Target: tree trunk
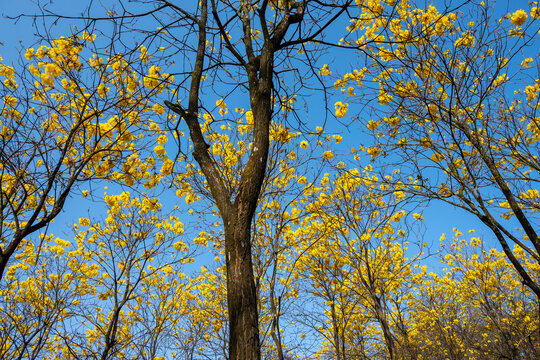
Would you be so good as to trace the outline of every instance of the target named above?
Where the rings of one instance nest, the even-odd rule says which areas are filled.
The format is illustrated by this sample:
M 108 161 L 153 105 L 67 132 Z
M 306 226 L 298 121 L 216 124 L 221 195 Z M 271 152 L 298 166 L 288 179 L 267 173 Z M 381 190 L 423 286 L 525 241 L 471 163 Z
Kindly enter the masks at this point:
M 382 329 L 384 338 L 389 354 L 389 360 L 397 360 L 397 353 L 395 348 L 395 344 L 393 336 L 391 332 L 389 324 L 382 305 L 381 300 L 374 292 L 371 292 L 370 295 L 373 301 L 376 314 L 376 316 Z
M 229 316 L 229 360 L 235 359 L 256 360 L 260 359 L 260 350 L 258 317 L 256 292 L 251 255 L 251 235 L 250 231 L 251 221 L 246 221 L 240 212 L 236 211 L 230 224 L 225 225 L 225 250 L 227 274 L 227 296 Z

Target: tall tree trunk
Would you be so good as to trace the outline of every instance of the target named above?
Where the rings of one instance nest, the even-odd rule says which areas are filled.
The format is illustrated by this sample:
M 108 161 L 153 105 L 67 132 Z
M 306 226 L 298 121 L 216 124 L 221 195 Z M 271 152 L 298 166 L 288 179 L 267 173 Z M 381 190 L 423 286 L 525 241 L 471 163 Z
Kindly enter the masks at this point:
M 246 221 L 245 215 L 236 211 L 231 222 L 225 226 L 225 249 L 227 276 L 227 295 L 229 318 L 229 359 L 235 359 L 256 360 L 260 359 L 260 346 L 256 290 L 251 255 L 251 221 Z

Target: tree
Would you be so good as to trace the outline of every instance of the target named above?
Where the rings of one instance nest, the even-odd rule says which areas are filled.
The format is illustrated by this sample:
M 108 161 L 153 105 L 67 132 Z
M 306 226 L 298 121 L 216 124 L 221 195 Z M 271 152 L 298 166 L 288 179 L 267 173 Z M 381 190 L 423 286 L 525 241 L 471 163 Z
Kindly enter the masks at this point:
M 69 38 L 61 37 L 50 41 L 49 46 L 44 45 L 36 49 L 27 48 L 20 72 L 9 66 L 0 63 L 0 76 L 5 78 L 0 91 L 2 96 L 0 144 L 0 279 L 9 260 L 26 237 L 49 226 L 61 211 L 70 195 L 84 182 L 99 179 L 106 179 L 129 185 L 145 179 L 147 187 L 154 187 L 156 170 L 150 158 L 142 159 L 148 146 L 144 138 L 144 128 L 155 130 L 156 125 L 148 117 L 152 96 L 165 90 L 166 85 L 163 81 L 168 75 L 159 76 L 149 75 L 154 80 L 144 86 L 138 74 L 146 71 L 144 63 L 136 63 L 137 54 L 116 55 L 104 60 L 99 54 L 94 44 L 95 35 L 84 32 Z
M 535 359 L 539 357 L 538 314 L 538 305 L 534 293 L 527 287 L 516 280 L 513 270 L 504 253 L 493 249 L 487 249 L 481 238 L 471 230 L 469 239 L 455 227 L 450 241 L 442 237 L 443 250 L 440 255 L 440 260 L 444 267 L 440 274 L 424 274 L 419 292 L 410 303 L 410 311 L 409 316 L 411 325 L 409 345 L 425 358 L 439 359 L 454 358 L 472 359 L 480 357 L 486 359 Z M 535 270 L 534 262 L 523 250 L 516 248 L 513 253 L 525 264 L 528 271 L 538 276 L 538 270 Z
M 361 20 L 352 26 L 349 44 L 355 42 L 360 50 L 371 55 L 373 63 L 360 71 L 362 78 L 373 80 L 377 87 L 373 89 L 379 104 L 373 108 L 374 118 L 365 125 L 374 136 L 374 143 L 363 148 L 380 167 L 400 170 L 390 178 L 381 176 L 382 182 L 394 186 L 404 186 L 408 195 L 423 200 L 436 199 L 465 210 L 475 216 L 491 230 L 524 283 L 540 298 L 540 283 L 515 255 L 511 248 L 512 243 L 524 250 L 536 261 L 540 262 L 540 242 L 537 232 L 538 190 L 534 188 L 538 182 L 539 127 L 537 113 L 538 103 L 537 68 L 531 55 L 532 47 L 536 46 L 538 35 L 534 28 L 538 18 L 538 8 L 533 6 L 528 12 L 520 10 L 497 19 L 493 2 L 468 2 L 457 11 L 441 13 L 433 6 L 408 12 L 402 7 L 397 8 L 399 15 L 393 19 L 383 19 L 365 28 Z M 355 80 L 354 74 L 347 74 L 336 85 L 343 88 Z M 369 33 L 369 37 L 361 36 L 360 28 Z
M 280 3 L 271 10 L 268 1 L 264 1 L 257 10 L 253 4 L 243 2 L 237 5 L 239 10 L 221 17 L 219 12 L 225 12 L 232 4 L 217 4 L 211 1 L 211 10 L 216 25 L 209 26 L 208 21 L 209 4 L 203 0 L 200 7 L 200 15 L 197 20 L 198 30 L 198 46 L 192 74 L 187 109 L 178 104 L 167 101 L 166 105 L 186 121 L 193 144 L 195 159 L 201 168 L 222 218 L 225 230 L 225 254 L 227 269 L 227 292 L 229 316 L 229 359 L 260 359 L 260 346 L 257 301 L 251 253 L 251 225 L 266 171 L 269 149 L 269 134 L 272 117 L 272 98 L 274 86 L 274 64 L 276 53 L 294 44 L 300 44 L 315 39 L 319 29 L 311 33 L 302 34 L 288 44 L 285 40 L 286 33 L 293 24 L 302 24 L 304 20 L 304 13 L 311 4 L 306 2 Z M 199 124 L 200 85 L 206 54 L 206 38 L 212 36 L 223 36 L 225 49 L 229 52 L 229 56 L 243 72 L 246 79 L 250 105 L 253 116 L 253 147 L 239 183 L 234 189 L 227 188 L 210 155 Z M 262 41 L 254 44 L 256 37 L 255 31 L 259 26 L 262 33 Z M 242 55 L 238 49 L 237 40 L 242 40 L 246 56 Z M 234 29 L 226 25 L 240 23 L 241 29 Z M 229 33 L 236 35 L 237 31 L 241 35 L 234 39 L 229 39 Z M 348 7 L 344 4 L 339 9 L 338 15 Z M 213 27 L 218 29 L 219 33 L 209 34 Z M 209 58 L 209 65 L 215 66 L 220 64 L 213 64 Z
M 6 287 L 0 290 L 0 359 L 44 358 L 61 356 L 70 359 L 112 359 L 124 356 L 151 359 L 165 355 L 170 348 L 171 334 L 191 311 L 188 301 L 194 294 L 189 285 L 190 280 L 182 277 L 184 265 L 193 261 L 193 251 L 179 238 L 185 231 L 178 217 L 162 215 L 158 199 L 145 196 L 137 198 L 124 191 L 121 195 L 106 195 L 108 217 L 100 220 L 81 218 L 73 226 L 76 233 L 72 242 L 50 235 L 42 234 L 38 241 L 24 240 L 14 263 L 7 269 L 5 279 Z
M 388 192 L 377 187 L 377 176 L 366 170 L 341 168 L 332 179 L 328 173 L 320 181 L 309 203 L 310 214 L 302 223 L 302 230 L 300 238 L 298 271 L 311 285 L 310 289 L 318 302 L 322 302 L 325 317 L 318 326 L 319 331 L 327 337 L 328 344 L 322 351 L 324 358 L 343 359 L 358 357 L 399 359 L 405 356 L 400 332 L 403 328 L 403 313 L 408 311 L 405 301 L 412 295 L 412 288 L 418 285 L 423 273 L 414 270 L 424 254 L 420 244 L 417 255 L 409 248 L 407 222 L 407 214 L 402 196 Z M 413 255 L 410 259 L 405 252 Z

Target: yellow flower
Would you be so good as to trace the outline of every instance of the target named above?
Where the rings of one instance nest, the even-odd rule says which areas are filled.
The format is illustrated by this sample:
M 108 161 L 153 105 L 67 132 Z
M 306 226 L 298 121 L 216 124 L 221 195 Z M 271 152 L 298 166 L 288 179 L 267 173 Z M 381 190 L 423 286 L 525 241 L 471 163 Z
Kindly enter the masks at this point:
M 196 201 L 196 198 L 194 194 L 192 193 L 187 193 L 185 197 L 185 201 L 188 205 Z
M 226 108 L 226 105 L 223 99 L 220 99 L 216 101 L 216 106 L 217 106 L 222 109 Z
M 16 106 L 18 102 L 17 98 L 14 97 L 10 95 L 6 95 L 8 96 L 4 96 L 3 98 L 5 105 L 5 106 L 10 107 L 14 107 Z
M 511 19 L 511 23 L 515 26 L 520 26 L 524 24 L 526 22 L 527 18 L 528 17 L 526 12 L 522 10 L 518 10 L 512 14 Z
M 248 110 L 245 114 L 247 124 L 253 124 L 254 118 L 253 114 L 251 110 Z
M 307 141 L 303 141 L 300 143 L 300 147 L 304 149 L 307 149 L 309 145 Z
M 536 7 L 532 7 L 531 10 L 531 17 L 534 19 L 536 19 L 540 17 L 540 8 Z
M 401 119 L 397 117 L 392 117 L 390 118 L 385 118 L 384 121 L 386 121 L 390 126 L 395 127 L 399 126 Z
M 370 120 L 367 125 L 367 128 L 370 130 L 374 130 L 381 124 L 378 121 Z
M 83 39 L 88 42 L 92 43 L 96 38 L 96 36 L 95 34 L 91 34 L 85 31 L 84 33 L 83 31 Z
M 468 31 L 463 33 L 462 32 L 462 37 L 457 40 L 456 41 L 454 45 L 455 45 L 455 47 L 465 46 L 466 47 L 470 47 L 474 46 L 475 42 L 475 40 L 474 36 L 471 35 L 470 31 Z
M 154 148 L 153 150 L 156 154 L 161 155 L 165 155 L 166 153 L 165 148 L 164 150 L 163 146 L 159 145 L 155 147 Z
M 405 138 L 401 138 L 398 142 L 398 146 L 400 147 L 404 147 L 408 145 L 408 140 Z
M 443 156 L 439 153 L 433 153 L 431 156 L 432 161 L 437 162 L 441 161 L 443 158 Z
M 335 113 L 338 118 L 341 118 L 345 116 L 346 115 L 349 104 L 347 103 L 336 102 L 335 105 Z
M 449 197 L 453 194 L 452 193 L 446 186 L 447 185 L 442 185 L 439 190 L 439 194 L 440 193 L 442 197 Z
M 46 74 L 51 77 L 56 77 L 61 75 L 62 73 L 62 69 L 58 66 L 55 64 L 47 64 L 45 67 L 45 74 Z
M 524 59 L 521 64 L 521 66 L 525 68 L 529 68 L 531 63 L 533 62 L 533 59 L 531 57 L 527 57 L 529 58 Z
M 153 105 L 152 109 L 157 115 L 161 115 L 164 114 L 165 110 L 164 107 L 160 104 L 157 103 Z
M 172 160 L 168 159 L 167 158 L 164 162 L 160 171 L 162 175 L 170 175 L 172 172 L 174 167 L 174 163 Z
M 533 199 L 540 198 L 540 194 L 538 190 L 534 189 L 530 189 L 526 192 L 522 192 L 519 197 L 523 199 Z
M 405 193 L 402 191 L 395 191 L 394 194 L 395 195 L 397 200 L 400 201 L 404 199 L 405 197 Z
M 370 154 L 372 158 L 373 159 L 378 156 L 381 152 L 381 150 L 379 148 L 375 146 L 367 149 L 368 154 Z
M 30 49 L 27 49 L 25 53 L 25 57 L 27 60 L 31 60 L 33 58 L 34 50 L 33 48 L 28 48 Z
M 148 51 L 146 47 L 141 45 L 140 47 L 140 51 L 141 53 L 139 57 L 142 62 L 145 63 L 150 59 L 151 55 L 148 54 Z
M 329 160 L 333 158 L 334 156 L 333 152 L 329 150 L 328 150 L 323 153 L 323 158 L 327 160 Z
M 4 84 L 7 88 L 16 89 L 18 88 L 18 85 L 15 80 L 11 79 L 5 79 L 4 82 Z
M 161 145 L 165 143 L 169 140 L 168 139 L 166 135 L 160 135 L 156 140 L 156 142 L 160 145 Z
M 323 76 L 331 74 L 331 71 L 329 70 L 329 66 L 330 65 L 326 64 L 319 70 L 319 75 L 323 75 Z
M 379 93 L 378 100 L 379 98 L 379 103 L 382 105 L 386 105 L 391 101 L 393 100 L 393 96 L 389 94 L 382 90 Z
M 428 137 L 423 137 L 419 140 L 419 144 L 424 148 L 428 148 L 432 146 L 433 144 L 430 138 Z
M 107 88 L 104 83 L 102 83 L 98 85 L 97 90 L 99 97 L 102 98 L 106 96 L 109 90 L 108 86 Z

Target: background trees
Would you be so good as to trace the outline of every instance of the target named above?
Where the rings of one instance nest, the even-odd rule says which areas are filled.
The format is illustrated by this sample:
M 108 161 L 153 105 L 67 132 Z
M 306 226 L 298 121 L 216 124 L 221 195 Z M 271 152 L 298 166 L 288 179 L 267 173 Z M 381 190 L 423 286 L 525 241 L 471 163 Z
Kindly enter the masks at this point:
M 143 158 L 149 145 L 142 130 L 157 126 L 148 117 L 152 96 L 164 90 L 163 75 L 143 84 L 139 75 L 148 69 L 135 54 L 117 55 L 104 59 L 95 51 L 94 35 L 85 32 L 68 38 L 60 37 L 37 49 L 29 48 L 25 54 L 24 68 L 18 69 L 0 63 L 0 74 L 4 79 L 2 89 L 0 164 L 0 206 L 2 211 L 0 220 L 0 274 L 3 274 L 9 260 L 25 237 L 48 226 L 62 210 L 69 195 L 83 183 L 93 179 L 105 179 L 129 185 L 145 180 L 148 188 L 156 184 L 151 175 L 155 172 L 151 160 Z
M 0 331 L 2 340 L 1 359 L 34 358 L 106 359 L 132 357 L 153 359 L 169 351 L 169 333 L 190 312 L 185 291 L 189 288 L 188 281 L 183 275 L 183 265 L 192 261 L 193 252 L 180 238 L 184 230 L 177 217 L 160 215 L 158 199 L 132 197 L 126 192 L 119 195 L 106 196 L 108 217 L 94 221 L 82 217 L 74 227 L 76 233 L 70 242 L 51 235 L 41 235 L 40 239 L 24 241 L 16 262 L 7 269 L 2 294 Z
M 536 186 L 538 179 L 538 134 L 536 72 L 533 47 L 536 40 L 537 7 L 532 7 L 529 11 L 519 10 L 498 20 L 493 7 L 483 4 L 472 4 L 445 15 L 433 6 L 412 11 L 397 7 L 400 17 L 363 25 L 361 20 L 351 28 L 350 43 L 354 43 L 373 58 L 371 65 L 360 71 L 366 80 L 375 82 L 379 106 L 374 111 L 374 118 L 365 124 L 374 136 L 374 142 L 364 149 L 379 164 L 390 170 L 398 169 L 400 173 L 384 180 L 393 185 L 403 183 L 409 196 L 440 200 L 473 214 L 492 231 L 524 283 L 540 297 L 540 287 L 535 273 L 530 273 L 512 251 L 511 244 L 518 246 L 538 262 L 540 258 L 537 226 L 538 196 Z M 337 84 L 343 88 L 354 79 L 347 75 Z M 367 27 L 372 43 L 367 43 L 362 29 Z
M 440 259 L 444 267 L 441 274 L 425 274 L 420 292 L 410 304 L 411 343 L 418 347 L 416 351 L 425 357 L 444 358 L 511 358 L 532 359 L 538 356 L 538 326 L 537 319 L 538 303 L 522 283 L 516 279 L 514 272 L 504 254 L 494 249 L 486 249 L 482 240 L 471 231 L 469 240 L 457 228 L 451 239 L 442 239 L 446 244 Z M 523 261 L 524 251 L 518 251 L 514 255 Z M 428 338 L 418 339 L 418 335 L 427 333 L 433 334 Z

